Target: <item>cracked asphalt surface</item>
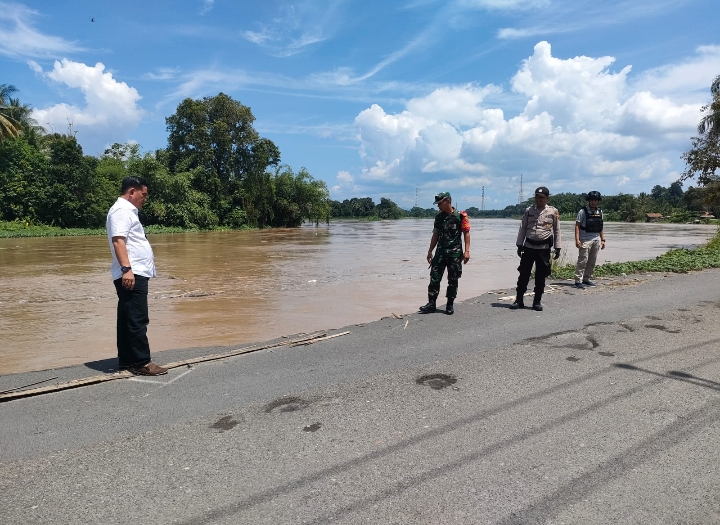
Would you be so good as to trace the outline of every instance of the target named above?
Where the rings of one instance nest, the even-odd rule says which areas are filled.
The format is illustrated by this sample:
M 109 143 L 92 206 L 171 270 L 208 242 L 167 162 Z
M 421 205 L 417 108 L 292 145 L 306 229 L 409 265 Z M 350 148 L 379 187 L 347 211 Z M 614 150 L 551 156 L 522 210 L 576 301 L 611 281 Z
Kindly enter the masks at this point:
M 559 281 L 543 299 L 545 311 L 509 311 L 508 288 L 457 303 L 455 316 L 410 314 L 343 328 L 351 334 L 295 348 L 277 348 L 177 369 L 162 377 L 124 379 L 0 404 L 0 521 L 4 524 L 54 523 L 309 524 L 334 523 L 462 523 L 475 524 L 592 523 L 707 524 L 720 522 L 720 450 L 720 269 L 681 275 L 648 275 L 600 281 L 597 289 L 579 290 Z M 96 365 L 0 377 L 0 391 L 55 375 L 74 378 L 98 374 Z M 215 348 L 156 353 L 156 363 L 219 351 Z

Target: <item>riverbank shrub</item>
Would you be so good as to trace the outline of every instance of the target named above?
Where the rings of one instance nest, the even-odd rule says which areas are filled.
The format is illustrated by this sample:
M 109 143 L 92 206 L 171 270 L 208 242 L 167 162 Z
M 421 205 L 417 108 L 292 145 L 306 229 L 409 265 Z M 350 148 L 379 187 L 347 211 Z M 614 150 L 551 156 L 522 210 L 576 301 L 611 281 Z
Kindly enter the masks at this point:
M 596 277 L 602 277 L 636 273 L 655 272 L 662 272 L 683 273 L 710 268 L 720 268 L 720 231 L 706 245 L 693 249 L 679 249 L 671 250 L 651 260 L 634 261 L 619 263 L 609 263 L 597 266 L 594 273 Z M 558 279 L 574 279 L 575 264 L 571 263 L 553 269 L 552 277 Z

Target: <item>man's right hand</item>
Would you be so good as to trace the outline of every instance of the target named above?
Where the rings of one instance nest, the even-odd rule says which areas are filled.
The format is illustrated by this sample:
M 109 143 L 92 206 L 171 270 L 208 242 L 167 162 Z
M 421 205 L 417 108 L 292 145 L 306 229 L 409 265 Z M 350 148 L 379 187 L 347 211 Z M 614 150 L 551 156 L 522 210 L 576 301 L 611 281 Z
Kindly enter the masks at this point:
M 135 279 L 134 275 L 132 271 L 133 270 L 130 270 L 123 274 L 121 283 L 122 283 L 123 288 L 130 290 L 134 289 Z
M 427 262 L 430 264 L 432 264 L 433 256 L 432 250 L 429 250 L 427 256 Z
M 524 251 L 522 246 L 517 246 L 517 253 L 518 257 L 522 257 L 523 251 Z
M 578 249 L 581 248 L 582 244 L 583 243 L 579 240 L 576 240 L 575 244 Z

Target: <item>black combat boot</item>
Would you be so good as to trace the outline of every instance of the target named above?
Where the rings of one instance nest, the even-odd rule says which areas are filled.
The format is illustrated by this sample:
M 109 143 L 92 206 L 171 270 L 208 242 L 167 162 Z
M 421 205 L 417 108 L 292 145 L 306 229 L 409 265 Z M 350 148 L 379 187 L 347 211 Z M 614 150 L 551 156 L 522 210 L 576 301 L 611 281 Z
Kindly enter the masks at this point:
M 449 298 L 448 297 L 445 311 L 447 315 L 453 315 L 454 313 L 454 307 L 453 302 L 454 304 L 454 299 Z
M 420 307 L 419 310 L 422 313 L 432 313 L 436 311 L 436 303 L 435 299 L 429 298 L 429 300 L 427 304 L 423 306 Z
M 536 294 L 534 298 L 532 308 L 537 311 L 542 311 L 543 307 L 541 303 L 541 297 L 543 296 Z
M 510 306 L 510 309 L 521 309 L 525 307 L 522 295 L 518 295 L 516 298 L 515 302 Z

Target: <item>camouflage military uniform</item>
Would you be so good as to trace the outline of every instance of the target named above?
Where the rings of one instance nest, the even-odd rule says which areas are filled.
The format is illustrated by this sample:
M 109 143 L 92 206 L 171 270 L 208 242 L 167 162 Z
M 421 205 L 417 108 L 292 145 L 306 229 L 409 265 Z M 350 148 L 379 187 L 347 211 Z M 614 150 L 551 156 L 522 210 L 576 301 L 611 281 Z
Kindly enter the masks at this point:
M 428 296 L 431 301 L 435 301 L 439 293 L 441 280 L 446 267 L 448 271 L 448 283 L 446 295 L 447 299 L 454 299 L 457 295 L 458 281 L 462 274 L 463 253 L 462 240 L 462 232 L 469 231 L 470 227 L 466 212 L 454 212 L 450 214 L 441 212 L 435 217 L 433 234 L 438 233 L 438 241 L 434 256 L 431 263 L 430 282 L 428 289 Z

